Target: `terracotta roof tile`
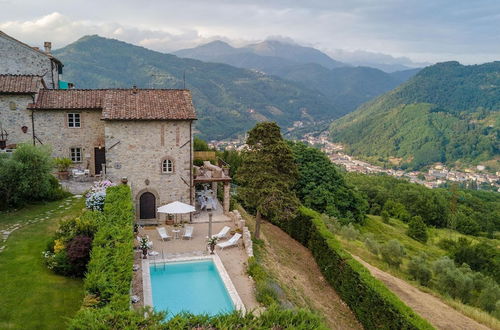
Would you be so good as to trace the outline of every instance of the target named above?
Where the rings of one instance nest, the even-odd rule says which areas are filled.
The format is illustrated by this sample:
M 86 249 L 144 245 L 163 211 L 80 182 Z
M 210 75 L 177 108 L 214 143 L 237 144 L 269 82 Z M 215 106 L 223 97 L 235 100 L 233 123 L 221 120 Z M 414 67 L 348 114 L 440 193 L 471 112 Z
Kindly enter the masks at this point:
M 4 74 L 0 74 L 0 94 L 33 94 L 38 92 L 41 88 L 45 87 L 43 81 L 42 77 L 34 75 L 20 75 Z
M 56 109 L 102 109 L 102 119 L 109 120 L 195 120 L 196 116 L 194 107 L 192 103 L 191 94 L 188 90 L 158 89 L 115 89 L 93 90 L 79 90 L 75 89 L 67 90 L 55 90 L 43 89 L 40 92 L 35 104 L 31 104 L 28 108 L 41 110 Z
M 35 103 L 29 106 L 30 109 L 101 109 L 103 97 L 107 90 L 64 90 L 42 89 L 39 94 Z
M 170 90 L 162 89 L 150 90 L 132 89 L 130 90 L 109 90 L 105 95 L 103 105 L 103 119 L 118 120 L 157 120 L 168 119 L 172 120 L 193 119 L 197 119 L 191 98 L 191 93 L 186 90 Z

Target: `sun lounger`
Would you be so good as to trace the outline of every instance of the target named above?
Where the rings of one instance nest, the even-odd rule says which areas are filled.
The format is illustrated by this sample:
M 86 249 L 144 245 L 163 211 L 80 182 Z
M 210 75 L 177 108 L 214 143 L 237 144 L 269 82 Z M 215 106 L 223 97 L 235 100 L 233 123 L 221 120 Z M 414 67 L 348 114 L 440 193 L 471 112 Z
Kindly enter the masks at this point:
M 229 232 L 231 228 L 228 226 L 224 226 L 226 227 L 222 228 L 220 232 L 214 235 L 211 236 L 213 237 L 217 237 L 219 239 L 225 238 Z
M 185 226 L 185 231 L 183 237 L 184 238 L 191 239 L 193 234 L 194 227 L 192 226 Z
M 238 240 L 243 236 L 239 233 L 235 233 L 228 241 L 220 243 L 217 244 L 217 246 L 223 250 L 224 248 L 238 245 Z
M 156 228 L 160 236 L 161 240 L 166 241 L 172 238 L 172 236 L 168 235 L 166 228 L 162 227 L 158 227 Z

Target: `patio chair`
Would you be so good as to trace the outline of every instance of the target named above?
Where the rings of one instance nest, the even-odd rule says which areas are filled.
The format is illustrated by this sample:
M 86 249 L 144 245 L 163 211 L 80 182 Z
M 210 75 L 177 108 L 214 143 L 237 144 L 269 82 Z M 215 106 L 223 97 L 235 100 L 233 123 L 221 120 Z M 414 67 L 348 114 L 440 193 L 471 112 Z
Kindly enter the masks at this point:
M 158 227 L 156 228 L 160 236 L 160 239 L 164 241 L 170 240 L 173 237 L 169 235 L 166 229 L 167 228 L 162 227 Z
M 183 237 L 183 238 L 192 239 L 193 231 L 194 231 L 194 227 L 192 226 L 185 226 L 185 231 Z
M 229 232 L 231 228 L 228 226 L 224 226 L 226 227 L 222 228 L 220 232 L 214 235 L 211 236 L 213 237 L 217 237 L 219 239 L 225 238 Z
M 235 233 L 228 241 L 220 243 L 219 243 L 215 246 L 217 246 L 222 250 L 227 247 L 235 246 L 239 245 L 238 244 L 239 239 L 243 236 L 239 233 Z

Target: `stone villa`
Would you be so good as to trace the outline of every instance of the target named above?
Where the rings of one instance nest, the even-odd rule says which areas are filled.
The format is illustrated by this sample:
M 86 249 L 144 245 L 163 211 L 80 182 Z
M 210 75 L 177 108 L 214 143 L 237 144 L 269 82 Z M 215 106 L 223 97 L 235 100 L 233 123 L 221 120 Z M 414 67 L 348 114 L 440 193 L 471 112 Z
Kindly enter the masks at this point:
M 62 63 L 50 54 L 50 46 L 44 53 L 0 32 L 0 149 L 14 148 L 20 143 L 51 145 L 54 157 L 70 158 L 73 162 L 73 167 L 85 171 L 91 176 L 103 176 L 115 182 L 127 177 L 135 199 L 137 219 L 159 219 L 156 207 L 176 200 L 194 205 L 194 183 L 224 182 L 224 211 L 229 211 L 229 176 L 223 176 L 193 178 L 193 123 L 196 117 L 190 91 L 167 89 L 60 89 L 59 74 L 62 74 Z M 48 74 L 47 67 L 52 69 Z

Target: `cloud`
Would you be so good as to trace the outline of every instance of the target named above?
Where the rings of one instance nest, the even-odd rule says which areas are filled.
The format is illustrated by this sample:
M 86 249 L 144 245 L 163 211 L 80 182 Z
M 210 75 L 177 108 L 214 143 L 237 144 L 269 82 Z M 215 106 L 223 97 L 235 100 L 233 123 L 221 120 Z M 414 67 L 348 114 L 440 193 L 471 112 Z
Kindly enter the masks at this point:
M 8 21 L 0 24 L 0 29 L 18 39 L 31 45 L 39 46 L 45 41 L 53 41 L 53 48 L 60 48 L 76 40 L 85 35 L 97 34 L 101 36 L 118 39 L 148 48 L 160 51 L 167 52 L 183 48 L 190 47 L 217 39 L 224 39 L 224 37 L 215 36 L 211 37 L 203 37 L 197 30 L 180 30 L 173 32 L 162 30 L 142 29 L 111 22 L 100 23 L 84 20 L 74 20 L 57 12 L 55 12 L 33 20 L 23 21 Z
M 468 63 L 496 60 L 500 51 L 500 2 L 496 0 L 467 1 L 463 0 L 422 1 L 416 0 L 379 0 L 375 1 L 359 0 L 346 1 L 342 0 L 275 0 L 271 1 L 257 0 L 189 0 L 150 0 L 146 1 L 128 0 L 87 0 L 83 1 L 31 0 L 7 0 L 6 10 L 0 10 L 0 29 L 32 44 L 39 44 L 46 40 L 54 41 L 56 47 L 65 45 L 86 34 L 95 34 L 118 39 L 161 51 L 169 51 L 192 46 L 217 39 L 228 41 L 235 45 L 264 40 L 269 36 L 276 36 L 331 52 L 341 49 L 356 53 L 360 50 L 368 52 L 389 54 L 396 58 L 405 57 L 418 62 L 429 62 L 449 60 L 458 60 Z

